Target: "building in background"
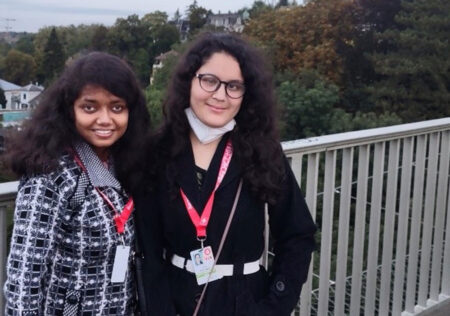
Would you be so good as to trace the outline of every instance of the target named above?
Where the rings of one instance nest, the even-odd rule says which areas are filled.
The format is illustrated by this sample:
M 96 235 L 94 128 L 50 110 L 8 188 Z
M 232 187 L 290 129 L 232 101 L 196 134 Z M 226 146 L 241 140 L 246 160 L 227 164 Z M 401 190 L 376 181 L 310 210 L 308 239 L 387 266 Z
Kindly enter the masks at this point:
M 4 92 L 6 100 L 6 104 L 2 105 L 1 110 L 23 110 L 34 109 L 37 105 L 39 101 L 39 95 L 43 92 L 44 88 L 40 85 L 31 83 L 27 85 L 22 87 L 8 81 L 0 79 L 0 87 Z

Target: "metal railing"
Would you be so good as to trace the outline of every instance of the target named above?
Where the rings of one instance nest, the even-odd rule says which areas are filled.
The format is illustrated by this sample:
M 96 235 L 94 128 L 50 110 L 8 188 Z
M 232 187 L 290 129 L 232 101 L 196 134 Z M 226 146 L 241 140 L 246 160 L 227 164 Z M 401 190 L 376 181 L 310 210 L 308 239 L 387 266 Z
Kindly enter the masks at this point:
M 449 205 L 450 117 L 437 120 L 317 137 L 283 143 L 283 149 L 290 160 L 295 176 L 306 196 L 306 200 L 319 228 L 319 249 L 314 255 L 308 280 L 303 288 L 299 307 L 293 315 L 415 315 L 432 307 L 439 302 L 450 300 L 450 218 Z M 4 282 L 6 254 L 6 208 L 14 202 L 17 186 L 16 182 L 0 184 L 0 284 Z M 4 309 L 3 296 L 0 300 L 0 312 Z
M 283 143 L 284 152 L 290 158 L 293 171 L 306 196 L 307 202 L 319 228 L 320 249 L 314 255 L 309 279 L 302 289 L 299 311 L 301 315 L 415 315 L 440 302 L 450 300 L 450 220 L 449 203 L 450 118 L 311 138 Z

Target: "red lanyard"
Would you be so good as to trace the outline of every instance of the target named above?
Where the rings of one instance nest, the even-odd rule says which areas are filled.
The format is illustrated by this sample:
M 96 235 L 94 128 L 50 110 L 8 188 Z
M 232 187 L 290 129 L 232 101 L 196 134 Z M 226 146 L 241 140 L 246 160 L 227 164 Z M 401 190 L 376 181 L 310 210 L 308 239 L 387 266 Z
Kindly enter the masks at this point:
M 207 202 L 200 217 L 198 213 L 189 200 L 181 188 L 180 187 L 180 192 L 190 218 L 196 229 L 197 237 L 200 240 L 204 240 L 206 237 L 206 230 L 210 217 L 214 200 L 214 196 L 216 191 L 223 179 L 225 175 L 232 157 L 233 151 L 232 145 L 230 140 L 228 140 L 221 162 L 218 175 L 214 189 L 207 201 Z
M 129 218 L 134 207 L 134 202 L 131 196 L 123 208 L 122 213 L 119 213 L 113 204 L 107 196 L 97 187 L 95 188 L 102 198 L 110 207 L 114 212 L 115 214 L 113 218 L 115 223 L 116 229 L 119 235 L 123 234 L 126 222 Z M 81 167 L 84 172 L 88 172 L 80 158 L 74 152 L 74 159 L 76 163 Z

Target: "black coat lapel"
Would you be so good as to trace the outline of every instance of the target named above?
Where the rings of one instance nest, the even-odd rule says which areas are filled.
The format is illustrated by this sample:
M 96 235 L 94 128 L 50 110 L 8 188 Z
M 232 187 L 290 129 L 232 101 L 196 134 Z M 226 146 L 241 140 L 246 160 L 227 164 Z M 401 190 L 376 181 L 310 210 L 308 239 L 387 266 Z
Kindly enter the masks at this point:
M 203 210 L 203 208 L 207 201 L 215 186 L 220 165 L 225 148 L 226 143 L 228 139 L 228 135 L 222 138 L 215 152 L 205 177 L 201 192 L 199 191 L 195 171 L 195 163 L 191 145 L 180 155 L 176 158 L 177 174 L 177 182 L 181 187 L 200 215 Z M 225 176 L 218 190 L 225 186 L 234 179 L 239 176 L 240 170 L 238 162 L 234 153 L 233 156 Z

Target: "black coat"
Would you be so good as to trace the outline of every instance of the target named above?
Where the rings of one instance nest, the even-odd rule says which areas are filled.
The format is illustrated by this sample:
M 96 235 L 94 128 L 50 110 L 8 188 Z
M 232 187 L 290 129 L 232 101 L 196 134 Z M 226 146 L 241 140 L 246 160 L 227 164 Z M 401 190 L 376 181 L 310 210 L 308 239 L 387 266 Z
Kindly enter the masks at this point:
M 312 251 L 315 246 L 313 235 L 316 229 L 302 195 L 286 159 L 286 179 L 283 185 L 283 192 L 276 205 L 269 207 L 269 216 L 271 235 L 275 239 L 274 246 L 275 258 L 269 275 L 262 267 L 258 272 L 247 275 L 240 273 L 214 281 L 209 284 L 199 315 L 289 315 L 298 301 L 302 284 L 306 281 Z M 190 219 L 180 194 L 169 193 L 168 175 L 162 175 L 155 193 L 136 195 L 136 221 L 138 236 L 145 257 L 144 264 L 144 285 L 148 311 L 148 315 L 192 315 L 203 286 L 198 286 L 194 274 L 181 269 L 162 259 L 164 250 L 167 258 L 174 254 L 190 259 L 190 251 L 200 248 L 200 244 L 197 240 L 195 228 Z M 241 194 L 231 226 L 218 264 L 233 264 L 237 267 L 260 258 L 264 248 L 264 204 L 253 196 L 244 182 Z M 204 179 L 201 192 L 198 188 L 195 172 L 193 155 L 190 148 L 175 161 L 176 170 L 175 183 L 177 187 L 181 186 L 195 208 L 201 212 L 214 187 L 225 143 L 222 139 L 218 147 Z M 212 212 L 207 230 L 207 239 L 204 246 L 210 245 L 216 254 L 234 199 L 240 179 L 241 168 L 234 155 L 226 174 L 216 193 Z

